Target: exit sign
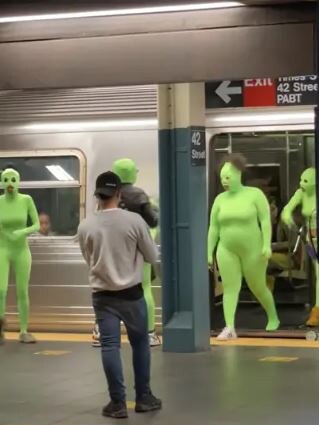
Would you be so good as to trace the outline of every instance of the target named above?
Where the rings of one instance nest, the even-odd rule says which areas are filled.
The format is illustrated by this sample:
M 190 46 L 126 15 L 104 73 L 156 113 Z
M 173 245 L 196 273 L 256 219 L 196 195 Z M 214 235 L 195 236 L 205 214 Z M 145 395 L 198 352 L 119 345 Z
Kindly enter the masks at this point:
M 283 77 L 276 79 L 267 78 L 259 79 L 249 79 L 233 81 L 227 80 L 216 82 L 209 82 L 205 84 L 206 100 L 206 108 L 245 107 L 285 106 L 308 105 L 315 105 L 318 91 L 318 77 L 313 74 L 308 76 Z

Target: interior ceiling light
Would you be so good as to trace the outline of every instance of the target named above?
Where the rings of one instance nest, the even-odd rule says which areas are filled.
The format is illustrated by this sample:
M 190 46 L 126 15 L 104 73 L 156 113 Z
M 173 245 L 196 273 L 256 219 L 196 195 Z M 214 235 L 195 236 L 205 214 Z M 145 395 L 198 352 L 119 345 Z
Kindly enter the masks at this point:
M 173 5 L 154 6 L 131 8 L 102 10 L 90 11 L 74 12 L 31 15 L 14 16 L 0 17 L 0 23 L 10 23 L 19 22 L 38 21 L 46 20 L 65 19 L 84 18 L 105 17 L 131 15 L 159 13 L 172 12 L 180 12 L 204 10 L 224 8 L 244 6 L 243 2 L 231 1 L 218 1 L 214 2 Z
M 158 122 L 156 118 L 145 118 L 141 119 L 129 119 L 125 120 L 121 119 L 115 120 L 86 121 L 54 122 L 43 122 L 23 125 L 23 129 L 31 131 L 54 131 L 58 130 L 65 131 L 85 131 L 94 130 L 98 131 L 128 128 L 157 128 Z
M 226 122 L 230 121 L 234 123 L 239 123 L 253 121 L 257 121 L 263 124 L 269 121 L 285 121 L 306 120 L 304 121 L 310 120 L 314 120 L 314 111 L 298 112 L 297 111 L 291 112 L 285 112 L 275 111 L 277 112 L 272 112 L 260 114 L 245 114 L 241 116 L 232 115 L 228 115 L 213 117 L 214 122 Z
M 57 180 L 62 181 L 72 181 L 74 180 L 72 176 L 64 170 L 64 168 L 59 165 L 49 165 L 45 167 L 48 169 L 48 170 Z

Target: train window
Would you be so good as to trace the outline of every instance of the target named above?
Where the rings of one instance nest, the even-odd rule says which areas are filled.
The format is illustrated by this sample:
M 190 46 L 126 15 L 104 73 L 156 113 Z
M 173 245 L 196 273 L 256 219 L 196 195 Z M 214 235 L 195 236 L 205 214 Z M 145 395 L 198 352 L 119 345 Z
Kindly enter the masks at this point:
M 53 155 L 36 152 L 33 153 L 23 152 L 23 156 L 5 153 L 0 153 L 0 169 L 4 169 L 9 165 L 13 166 L 20 173 L 21 179 L 21 193 L 29 194 L 33 198 L 39 212 L 41 228 L 37 234 L 31 235 L 32 237 L 55 236 L 74 236 L 83 213 L 81 209 L 84 194 L 83 185 L 83 159 L 79 153 L 73 151 L 68 153 L 60 152 Z
M 315 166 L 315 156 L 314 154 L 315 150 L 314 145 L 315 147 L 315 139 L 314 134 L 306 134 L 304 137 L 304 141 L 306 148 L 306 156 L 308 160 L 308 165 L 311 166 Z
M 259 187 L 267 195 L 268 199 L 280 208 L 287 197 L 285 189 L 281 184 L 282 179 L 287 174 L 282 162 L 286 159 L 287 140 L 287 136 L 285 132 L 268 133 L 258 132 L 242 132 L 238 133 L 219 134 L 213 138 L 211 146 L 214 169 L 218 169 L 218 166 L 225 154 L 229 152 L 241 153 L 247 158 L 248 164 L 247 170 L 243 177 L 245 184 Z M 211 201 L 222 189 L 217 174 L 214 179 L 215 184 L 212 187 L 210 193 Z M 225 141 L 228 140 L 227 146 Z
M 280 164 L 273 163 L 271 164 L 260 164 L 256 165 L 254 164 L 247 164 L 247 168 L 245 173 L 243 177 L 243 183 L 248 186 L 252 186 L 260 188 L 271 202 L 278 206 L 281 202 L 280 195 Z
M 79 161 L 77 157 L 73 156 L 51 156 L 49 157 L 36 157 L 4 158 L 0 158 L 0 169 L 6 168 L 8 164 L 12 164 L 19 172 L 21 177 L 21 181 L 25 182 L 36 181 L 79 181 Z
M 288 200 L 299 184 L 299 178 L 302 170 L 308 166 L 312 166 L 314 159 L 314 133 L 310 131 L 299 131 L 293 132 L 277 131 L 275 132 L 251 132 L 229 133 L 219 134 L 213 137 L 211 145 L 211 157 L 213 161 L 213 168 L 218 170 L 218 165 L 225 153 L 232 152 L 242 153 L 248 159 L 248 168 L 244 178 L 246 184 L 260 187 L 265 192 L 269 199 L 275 200 L 280 209 Z M 211 200 L 222 190 L 218 180 L 218 176 L 215 176 L 213 186 L 210 194 Z

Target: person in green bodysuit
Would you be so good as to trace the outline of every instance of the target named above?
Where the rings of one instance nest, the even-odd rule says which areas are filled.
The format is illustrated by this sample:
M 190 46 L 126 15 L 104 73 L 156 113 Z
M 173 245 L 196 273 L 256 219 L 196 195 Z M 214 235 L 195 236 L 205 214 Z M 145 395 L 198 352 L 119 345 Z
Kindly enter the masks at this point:
M 147 195 L 143 190 L 135 185 L 138 173 L 138 169 L 134 161 L 128 158 L 123 158 L 114 162 L 113 167 L 113 171 L 118 175 L 122 182 L 121 193 L 121 201 L 119 207 L 138 214 L 143 218 L 150 228 L 153 239 L 155 239 L 158 231 L 158 207 Z M 145 263 L 143 273 L 143 285 L 144 297 L 147 305 L 148 315 L 149 343 L 152 347 L 160 345 L 161 341 L 155 332 L 155 304 L 151 285 L 152 279 L 152 268 L 150 264 Z M 99 346 L 99 332 L 96 324 L 93 333 L 93 346 Z
M 113 166 L 113 170 L 120 178 L 122 183 L 121 194 L 121 200 L 120 207 L 139 214 L 143 218 L 150 228 L 153 239 L 156 237 L 158 222 L 158 207 L 154 204 L 143 190 L 135 185 L 137 179 L 138 171 L 136 164 L 132 159 L 127 158 L 123 158 L 114 162 Z M 150 264 L 144 263 L 143 280 L 143 290 L 148 312 L 148 325 L 150 346 L 156 346 L 161 344 L 160 340 L 155 332 L 155 304 L 151 284 L 152 269 Z
M 28 195 L 20 194 L 19 192 L 20 174 L 12 168 L 8 168 L 1 173 L 1 183 L 4 189 L 4 194 L 0 196 L 0 342 L 4 342 L 4 320 L 6 305 L 6 299 L 10 265 L 12 266 L 15 274 L 20 325 L 20 342 L 25 343 L 33 343 L 37 341 L 28 331 L 29 303 L 28 287 L 31 268 L 31 255 L 27 240 L 28 235 L 39 230 L 39 220 L 37 211 L 32 198 Z M 28 218 L 31 219 L 32 225 L 27 227 Z
M 283 210 L 282 217 L 283 222 L 290 228 L 292 227 L 294 223 L 293 214 L 295 209 L 300 205 L 302 214 L 306 221 L 308 237 L 307 238 L 312 253 L 311 258 L 315 269 L 316 281 L 316 302 L 306 323 L 309 326 L 315 327 L 319 326 L 319 267 L 318 260 L 315 253 L 317 249 L 317 234 L 316 211 L 316 175 L 315 168 L 312 167 L 307 169 L 302 173 L 300 181 L 300 188 L 297 190 Z M 311 246 L 311 241 L 314 246 Z
M 216 197 L 211 210 L 208 238 L 208 265 L 212 267 L 215 249 L 219 269 L 224 289 L 223 300 L 223 307 L 226 326 L 217 338 L 222 339 L 232 339 L 237 337 L 235 330 L 235 315 L 241 287 L 242 279 L 244 277 L 250 289 L 259 301 L 267 313 L 268 319 L 266 330 L 271 331 L 278 329 L 280 323 L 277 314 L 273 297 L 266 284 L 266 271 L 268 260 L 271 255 L 271 224 L 269 203 L 261 190 L 253 187 L 242 186 L 241 175 L 245 168 L 245 159 L 240 155 L 229 155 L 221 169 L 220 176 L 222 185 L 225 191 Z

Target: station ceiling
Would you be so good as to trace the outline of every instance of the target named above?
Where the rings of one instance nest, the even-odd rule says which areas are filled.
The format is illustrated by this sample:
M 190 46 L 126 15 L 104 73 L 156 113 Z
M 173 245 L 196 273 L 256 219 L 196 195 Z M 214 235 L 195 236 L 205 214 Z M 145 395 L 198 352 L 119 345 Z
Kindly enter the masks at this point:
M 91 18 L 65 19 L 25 22 L 0 23 L 0 89 L 8 89 L 105 86 L 144 84 L 270 77 L 311 74 L 315 72 L 314 38 L 315 28 L 315 1 L 243 0 L 249 7 L 240 7 L 200 11 Z M 0 18 L 6 16 L 19 16 L 27 14 L 61 13 L 126 7 L 193 3 L 197 0 L 141 1 L 116 0 L 108 1 L 93 0 L 61 1 L 12 0 L 7 2 L 0 2 Z
M 89 10 L 112 9 L 141 7 L 165 5 L 186 4 L 192 4 L 209 2 L 210 3 L 218 3 L 219 0 L 67 0 L 9 0 L 0 2 L 0 16 L 32 14 L 69 12 Z M 240 2 L 247 5 L 269 5 L 267 6 L 282 4 L 310 3 L 316 1 L 314 0 L 242 0 Z

